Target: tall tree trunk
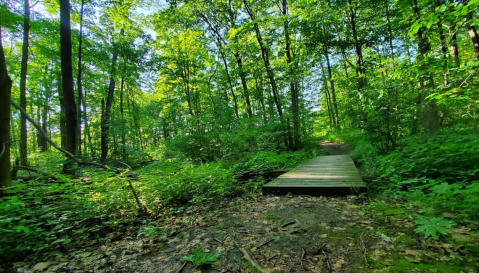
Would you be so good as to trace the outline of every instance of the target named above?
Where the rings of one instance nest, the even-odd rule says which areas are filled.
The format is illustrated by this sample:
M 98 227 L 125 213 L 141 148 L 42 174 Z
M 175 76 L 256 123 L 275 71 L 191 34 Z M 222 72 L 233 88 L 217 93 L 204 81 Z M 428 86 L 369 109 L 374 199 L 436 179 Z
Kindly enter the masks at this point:
M 238 51 L 234 55 L 238 66 L 239 74 L 243 89 L 245 97 L 246 103 L 246 108 L 248 117 L 252 118 L 252 114 L 250 96 L 249 91 L 247 86 L 246 75 L 243 68 L 242 59 Z
M 221 41 L 219 41 L 220 47 L 221 55 L 225 68 L 225 70 L 230 88 L 231 93 L 233 98 L 235 113 L 237 118 L 239 118 L 238 107 L 237 103 L 237 99 L 233 89 L 233 87 L 229 71 L 225 54 L 222 50 L 221 45 Z
M 425 132 L 428 133 L 432 133 L 438 130 L 439 126 L 439 117 L 437 108 L 435 100 L 433 99 L 426 101 L 422 99 L 422 109 L 423 107 L 422 116 L 423 114 L 422 120 Z M 424 98 L 428 96 L 428 91 L 433 88 L 434 84 L 432 75 L 428 72 L 423 72 L 423 74 L 419 80 L 419 98 Z M 424 27 L 420 27 L 417 34 L 418 36 L 418 47 L 419 51 L 418 58 L 419 60 L 423 60 L 428 52 L 431 50 L 431 46 L 424 32 Z M 415 0 L 413 2 L 413 6 L 416 17 L 419 18 L 420 15 L 417 3 L 419 1 Z M 425 71 L 424 65 L 422 65 L 421 70 Z
M 264 44 L 263 41 L 258 24 L 256 23 L 256 19 L 246 0 L 243 0 L 246 10 L 250 18 L 253 23 L 255 34 L 262 53 L 262 57 L 271 87 L 272 92 L 274 100 L 279 116 L 282 117 L 283 115 L 282 109 L 279 101 L 278 90 L 275 79 L 273 71 L 270 64 L 268 50 Z
M 78 96 L 77 101 L 78 107 L 77 112 L 78 118 L 77 116 L 78 124 L 77 128 L 78 146 L 78 155 L 82 156 L 82 143 L 81 138 L 82 132 L 81 134 L 82 128 L 81 124 L 82 118 L 82 103 L 83 99 L 82 98 L 83 94 L 82 85 L 82 57 L 83 27 L 84 4 L 84 0 L 81 1 L 80 24 L 79 42 L 78 51 L 78 61 L 77 84 L 77 92 Z
M 329 48 L 325 47 L 325 53 L 326 61 L 327 65 L 328 77 L 331 87 L 331 92 L 332 102 L 334 110 L 334 116 L 335 124 L 337 129 L 340 129 L 339 118 L 339 116 L 337 104 L 335 90 L 334 82 L 332 78 L 332 72 L 329 59 L 328 49 Z
M 70 23 L 70 4 L 69 0 L 60 0 L 60 34 L 61 38 L 60 42 L 61 52 L 61 69 L 62 75 L 63 95 L 65 115 L 67 139 L 66 140 L 66 150 L 74 155 L 77 153 L 77 141 L 78 139 L 76 135 L 78 118 L 77 115 L 77 109 L 75 99 L 75 95 L 73 83 L 72 60 L 71 28 Z M 65 173 L 73 173 L 74 171 L 68 167 L 71 164 L 66 164 L 64 170 Z
M 123 71 L 121 79 L 120 90 L 120 112 L 122 120 L 121 140 L 122 147 L 121 148 L 121 154 L 123 159 L 125 160 L 127 155 L 125 147 L 126 147 L 125 128 L 124 112 L 123 101 L 124 84 L 126 73 L 126 67 L 127 61 L 125 60 Z
M 57 74 L 57 79 L 58 89 L 57 91 L 59 100 L 60 108 L 60 130 L 61 144 L 61 148 L 66 149 L 67 137 L 66 123 L 65 114 L 64 100 L 63 89 L 61 74 Z
M 472 16 L 473 15 L 469 14 L 466 23 L 466 25 L 468 29 L 469 35 L 470 35 L 472 44 L 476 59 L 479 60 L 479 38 L 476 30 L 474 26 L 472 25 L 471 24 Z
M 295 84 L 295 77 L 293 69 L 293 63 L 290 48 L 290 43 L 289 24 L 288 13 L 287 0 L 282 0 L 282 4 L 283 8 L 282 10 L 284 18 L 284 24 L 285 46 L 285 51 L 286 59 L 288 66 L 289 79 L 290 83 L 289 84 L 291 99 L 291 111 L 293 115 L 293 129 L 292 140 L 290 144 L 293 150 L 298 150 L 301 145 L 299 130 L 300 125 L 299 118 L 299 98 L 298 91 Z
M 108 143 L 109 133 L 110 121 L 111 109 L 113 101 L 115 86 L 115 78 L 116 68 L 118 56 L 118 45 L 115 43 L 113 51 L 111 70 L 110 75 L 110 80 L 105 109 L 104 114 L 104 124 L 101 136 L 102 149 L 101 158 L 106 159 L 108 155 L 108 148 L 109 150 Z M 124 35 L 124 29 L 121 30 L 121 35 Z
M 10 119 L 11 115 L 10 110 L 10 105 L 12 82 L 8 74 L 2 41 L 1 22 L 1 16 L 0 18 L 0 132 L 0 187 L 7 187 L 11 186 L 11 173 L 10 150 Z M 2 195 L 1 190 L 0 195 Z
M 349 12 L 351 29 L 353 36 L 355 50 L 356 56 L 356 73 L 358 77 L 358 91 L 361 105 L 364 105 L 363 94 L 363 88 L 365 84 L 365 79 L 363 75 L 363 69 L 362 67 L 363 63 L 362 46 L 359 42 L 358 38 L 356 22 L 356 11 L 352 4 L 352 0 L 348 0 Z
M 394 52 L 393 43 L 392 45 L 393 36 L 390 19 L 389 6 L 389 1 L 387 0 L 385 0 L 385 4 L 386 16 L 388 32 L 388 41 L 390 53 L 390 57 L 392 61 L 392 66 L 394 71 Z
M 49 97 L 45 96 L 45 101 L 43 102 L 42 121 L 42 129 L 46 132 L 48 132 L 48 108 L 48 98 Z M 39 134 L 39 139 L 41 140 L 39 143 L 39 148 L 41 145 L 41 150 L 42 152 L 46 152 L 48 149 L 48 143 L 45 138 L 42 134 Z
M 106 141 L 107 141 L 107 139 L 104 135 L 106 131 L 106 127 L 105 108 L 105 102 L 104 98 L 102 98 L 101 103 L 101 137 L 100 141 L 101 153 L 101 157 L 102 159 L 106 159 L 108 153 L 108 149 Z
M 88 122 L 87 113 L 88 112 L 84 111 L 82 112 L 83 116 L 83 119 L 85 123 L 84 126 L 85 127 L 84 134 L 84 140 L 85 152 L 87 151 L 86 146 L 86 142 L 88 138 L 88 145 L 90 149 L 90 155 L 93 156 L 95 155 L 92 143 L 92 140 L 90 127 Z M 82 97 L 82 103 L 84 108 L 86 109 L 86 97 L 87 93 L 85 92 Z
M 330 128 L 334 128 L 333 127 L 332 125 L 333 123 L 335 128 L 339 127 L 336 124 L 336 120 L 334 117 L 334 111 L 332 107 L 331 106 L 332 103 L 331 103 L 329 91 L 326 79 L 325 70 L 321 60 L 320 63 L 319 61 L 322 73 L 323 82 L 326 99 L 327 105 L 328 114 L 330 122 Z
M 30 16 L 30 11 L 29 0 L 24 0 L 24 23 L 23 36 L 22 57 L 21 66 L 20 89 L 20 106 L 26 110 L 26 79 L 27 75 L 28 55 L 29 44 Z M 23 166 L 27 166 L 27 146 L 27 122 L 24 116 L 21 116 L 20 119 L 21 124 L 20 151 L 20 164 Z

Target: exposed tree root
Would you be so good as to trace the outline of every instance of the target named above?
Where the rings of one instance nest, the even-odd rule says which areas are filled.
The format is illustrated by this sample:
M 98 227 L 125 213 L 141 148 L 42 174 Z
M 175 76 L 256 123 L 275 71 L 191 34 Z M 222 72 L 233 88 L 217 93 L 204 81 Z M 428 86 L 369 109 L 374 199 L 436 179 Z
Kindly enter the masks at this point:
M 254 267 L 258 270 L 263 273 L 271 273 L 271 271 L 264 269 L 261 267 L 254 261 L 251 258 L 244 248 L 239 248 L 243 255 L 243 259 L 245 259 L 247 261 Z

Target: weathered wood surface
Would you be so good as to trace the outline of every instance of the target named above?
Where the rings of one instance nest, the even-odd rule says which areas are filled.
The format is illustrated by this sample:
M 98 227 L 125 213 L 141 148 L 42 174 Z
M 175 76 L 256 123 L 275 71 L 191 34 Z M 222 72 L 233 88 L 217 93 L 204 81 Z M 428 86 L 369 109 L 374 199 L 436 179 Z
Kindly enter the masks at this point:
M 331 156 L 323 156 L 314 158 L 302 164 L 288 172 L 280 176 L 269 183 L 263 186 L 263 194 L 285 194 L 289 192 L 296 194 L 321 195 L 331 196 L 332 195 L 347 195 L 366 191 L 366 185 L 363 181 L 351 157 L 346 155 L 335 155 Z

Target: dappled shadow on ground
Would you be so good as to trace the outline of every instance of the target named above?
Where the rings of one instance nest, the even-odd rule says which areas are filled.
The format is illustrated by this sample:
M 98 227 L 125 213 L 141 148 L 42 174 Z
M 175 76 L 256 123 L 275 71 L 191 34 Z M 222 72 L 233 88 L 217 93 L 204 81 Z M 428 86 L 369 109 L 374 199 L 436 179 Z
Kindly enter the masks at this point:
M 81 241 L 63 252 L 34 255 L 22 262 L 14 263 L 14 268 L 20 272 L 219 272 L 257 272 L 244 260 L 239 248 L 245 249 L 254 261 L 265 269 L 276 272 L 476 272 L 478 265 L 477 246 L 478 241 L 473 231 L 478 229 L 479 223 L 450 213 L 445 216 L 455 219 L 459 225 L 450 229 L 452 236 L 438 240 L 427 239 L 414 232 L 416 213 L 420 213 L 420 208 L 411 203 L 388 203 L 376 201 L 369 203 L 368 199 L 355 197 L 333 198 L 301 196 L 270 196 L 252 195 L 247 197 L 228 199 L 225 203 L 203 208 L 192 206 L 177 214 L 162 217 L 161 229 L 146 236 L 140 233 L 144 228 L 160 221 L 137 221 L 137 226 L 124 227 L 123 231 L 113 231 L 102 238 Z M 190 262 L 184 262 L 181 258 L 191 254 L 193 249 L 221 255 L 212 267 L 200 267 Z M 143 226 L 138 230 L 138 224 Z

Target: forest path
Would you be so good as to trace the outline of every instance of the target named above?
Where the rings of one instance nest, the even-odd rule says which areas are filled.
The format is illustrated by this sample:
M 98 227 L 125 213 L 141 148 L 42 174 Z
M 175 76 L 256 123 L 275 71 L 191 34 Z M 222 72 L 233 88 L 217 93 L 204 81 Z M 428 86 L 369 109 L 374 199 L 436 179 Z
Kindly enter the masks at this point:
M 352 149 L 352 147 L 348 145 L 339 143 L 334 143 L 327 141 L 323 141 L 321 142 L 320 143 L 322 148 L 328 152 L 332 155 L 345 155 L 349 153 Z
M 96 272 L 101 273 L 140 272 L 182 273 L 259 272 L 244 260 L 240 249 L 245 249 L 251 258 L 268 272 L 371 272 L 381 271 L 408 272 L 418 271 L 417 266 L 427 266 L 428 270 L 419 272 L 440 272 L 449 261 L 463 260 L 472 262 L 479 259 L 472 254 L 461 250 L 466 243 L 447 243 L 426 239 L 414 232 L 416 215 L 421 208 L 414 203 L 397 201 L 387 202 L 354 196 L 344 197 L 320 197 L 288 195 L 284 196 L 275 196 L 252 193 L 241 197 L 223 199 L 199 206 L 194 204 L 179 208 L 170 208 L 151 220 L 144 219 L 103 234 L 99 238 L 77 242 L 66 251 L 49 255 L 39 255 L 14 264 L 15 272 Z M 205 261 L 204 252 L 219 256 L 213 266 L 199 266 L 189 262 L 184 262 L 183 257 L 190 257 L 198 262 Z M 323 142 L 323 147 L 332 153 L 346 153 L 349 148 L 339 144 Z M 472 240 L 463 227 L 457 227 L 452 235 L 461 240 Z M 476 272 L 465 267 L 464 271 L 459 270 L 446 272 Z

